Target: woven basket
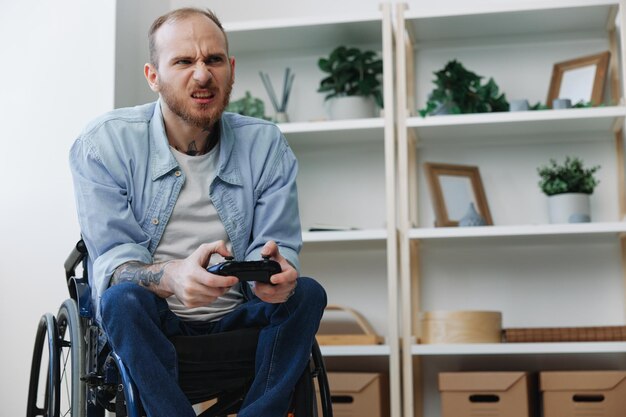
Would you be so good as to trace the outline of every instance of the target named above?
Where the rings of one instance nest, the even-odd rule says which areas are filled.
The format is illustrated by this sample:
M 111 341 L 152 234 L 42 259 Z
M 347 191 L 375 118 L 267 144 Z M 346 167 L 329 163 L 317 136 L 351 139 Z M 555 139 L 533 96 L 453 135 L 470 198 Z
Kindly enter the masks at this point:
M 344 306 L 336 305 L 328 305 L 325 311 L 338 311 L 346 313 L 350 319 L 355 321 L 362 333 L 358 334 L 317 334 L 316 337 L 319 345 L 365 345 L 382 344 L 384 339 L 376 333 L 370 324 L 360 313 L 353 309 Z
M 626 341 L 626 326 L 602 326 L 598 327 L 568 327 L 546 328 L 512 328 L 504 329 L 504 341 L 510 343 L 550 342 L 573 342 L 596 341 Z

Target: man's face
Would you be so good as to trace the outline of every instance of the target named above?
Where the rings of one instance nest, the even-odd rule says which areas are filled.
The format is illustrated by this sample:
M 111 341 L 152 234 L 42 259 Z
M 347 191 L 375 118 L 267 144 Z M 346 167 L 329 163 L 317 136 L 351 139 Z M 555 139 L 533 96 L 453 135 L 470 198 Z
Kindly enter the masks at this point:
M 216 24 L 206 17 L 199 15 L 193 15 L 181 20 L 164 24 L 156 33 L 158 68 L 147 65 L 146 76 L 152 89 L 160 94 L 164 108 L 164 117 L 173 116 L 191 126 L 208 129 L 219 119 L 228 103 L 234 80 L 234 59 L 228 57 L 226 42 L 223 34 Z

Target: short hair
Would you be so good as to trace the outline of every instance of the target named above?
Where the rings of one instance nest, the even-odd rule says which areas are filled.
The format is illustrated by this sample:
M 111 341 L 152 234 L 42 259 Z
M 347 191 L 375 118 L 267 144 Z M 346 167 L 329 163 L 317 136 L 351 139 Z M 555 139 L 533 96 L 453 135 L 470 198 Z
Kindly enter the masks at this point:
M 224 36 L 227 54 L 228 52 L 228 39 L 221 22 L 215 13 L 208 9 L 203 9 L 191 7 L 185 7 L 183 8 L 175 9 L 157 18 L 152 24 L 148 32 L 149 50 L 149 55 L 150 63 L 156 67 L 158 67 L 158 53 L 156 45 L 156 33 L 160 27 L 167 23 L 174 22 L 195 15 L 199 15 L 207 17 L 216 24 Z

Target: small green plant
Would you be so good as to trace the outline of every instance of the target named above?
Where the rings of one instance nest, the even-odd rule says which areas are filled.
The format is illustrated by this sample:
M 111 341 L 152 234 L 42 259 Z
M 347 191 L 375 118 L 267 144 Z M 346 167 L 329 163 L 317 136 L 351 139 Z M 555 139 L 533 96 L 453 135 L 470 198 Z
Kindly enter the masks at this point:
M 554 159 L 550 159 L 550 165 L 542 166 L 537 169 L 540 178 L 539 187 L 548 196 L 565 193 L 579 193 L 592 194 L 599 181 L 594 176 L 595 172 L 600 169 L 600 165 L 585 169 L 583 166 L 583 162 L 580 158 L 567 156 L 564 163 L 560 165 Z
M 380 77 L 383 71 L 383 63 L 374 51 L 364 51 L 354 47 L 338 46 L 328 57 L 319 58 L 318 63 L 318 68 L 329 75 L 320 81 L 318 92 L 326 93 L 325 100 L 342 96 L 356 96 L 373 97 L 377 105 L 382 108 L 383 104 Z
M 538 102 L 535 104 L 530 106 L 529 109 L 530 110 L 546 110 L 550 109 L 547 105 L 540 103 L 542 102 Z
M 264 103 L 261 99 L 253 97 L 249 91 L 245 91 L 245 96 L 240 99 L 231 102 L 227 107 L 226 111 L 237 113 L 242 115 L 264 119 L 269 120 L 265 115 L 265 107 Z
M 581 100 L 576 103 L 572 105 L 572 108 L 589 108 L 594 107 L 593 103 L 590 101 L 585 102 L 584 100 Z M 601 107 L 603 105 L 601 105 L 597 107 Z
M 588 101 L 581 100 L 572 105 L 572 109 L 586 109 L 592 107 L 601 107 L 604 105 L 600 104 L 599 106 L 594 106 L 592 102 Z M 531 106 L 530 106 L 529 110 L 550 110 L 550 108 L 547 104 L 543 104 L 539 101 Z
M 420 115 L 424 117 L 431 114 L 439 114 L 442 109 L 451 114 L 496 112 L 509 110 L 509 106 L 504 93 L 500 93 L 498 86 L 491 77 L 486 84 L 481 84 L 482 77 L 473 72 L 468 70 L 457 60 L 452 60 L 446 64 L 444 68 L 435 72 L 436 78 L 433 82 L 436 86 L 430 95 L 425 108 L 419 110 Z
M 576 103 L 572 105 L 572 108 L 589 108 L 594 107 L 592 102 L 588 101 L 588 102 L 581 100 Z M 542 104 L 541 102 L 537 102 L 536 104 L 530 106 L 529 110 L 548 110 L 551 108 L 546 105 L 547 104 Z M 602 107 L 602 105 L 600 105 L 596 107 Z

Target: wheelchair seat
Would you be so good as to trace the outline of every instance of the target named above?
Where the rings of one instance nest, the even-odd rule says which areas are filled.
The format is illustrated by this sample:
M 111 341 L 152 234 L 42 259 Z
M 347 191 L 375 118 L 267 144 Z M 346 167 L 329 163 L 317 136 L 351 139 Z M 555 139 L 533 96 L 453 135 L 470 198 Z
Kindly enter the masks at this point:
M 257 328 L 249 328 L 220 333 L 198 336 L 176 336 L 170 339 L 175 347 L 178 356 L 179 372 L 179 385 L 191 403 L 195 404 L 218 398 L 222 401 L 222 407 L 229 408 L 245 396 L 246 391 L 254 378 L 254 361 L 258 336 L 261 330 Z
M 99 345 L 99 337 L 102 331 L 92 317 L 86 266 L 87 250 L 81 239 L 65 262 L 66 277 L 70 298 L 61 305 L 57 316 L 47 313 L 43 315 L 38 325 L 31 369 L 27 409 L 27 417 L 43 416 L 103 417 L 106 409 L 117 417 L 141 417 L 143 413 L 138 393 L 125 366 L 117 354 Z M 212 400 L 214 404 L 201 413 L 202 417 L 226 416 L 237 412 L 255 375 L 255 363 L 256 347 L 260 329 L 250 328 L 199 336 L 176 336 L 170 339 L 176 349 L 179 365 L 179 384 L 192 405 Z M 301 417 L 332 417 L 330 394 L 325 368 L 319 346 L 314 342 L 310 363 L 295 387 L 290 416 Z M 321 410 L 317 409 L 314 381 L 318 384 Z M 76 268 L 83 263 L 83 276 L 76 276 Z

